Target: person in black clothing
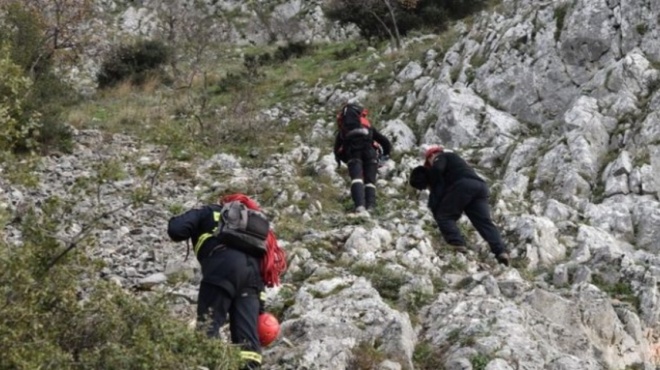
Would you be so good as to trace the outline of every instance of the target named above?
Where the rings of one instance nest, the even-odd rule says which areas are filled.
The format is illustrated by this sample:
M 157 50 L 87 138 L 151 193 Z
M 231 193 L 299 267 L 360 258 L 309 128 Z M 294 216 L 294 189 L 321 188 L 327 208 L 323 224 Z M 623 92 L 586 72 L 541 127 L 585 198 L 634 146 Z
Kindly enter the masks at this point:
M 222 244 L 214 233 L 218 226 L 223 202 L 229 202 L 228 197 L 224 197 L 217 203 L 190 210 L 169 220 L 167 233 L 173 241 L 183 241 L 192 239 L 196 256 L 201 266 L 202 278 L 198 295 L 197 318 L 198 329 L 206 331 L 207 336 L 214 338 L 219 337 L 219 329 L 226 321 L 227 314 L 229 313 L 231 341 L 241 346 L 242 369 L 259 369 L 262 359 L 257 327 L 258 316 L 263 310 L 263 299 L 264 283 L 260 274 L 260 259 L 230 245 Z
M 440 231 L 446 242 L 459 250 L 465 251 L 465 241 L 457 225 L 458 220 L 464 212 L 479 233 L 489 245 L 498 262 L 508 266 L 509 262 L 509 255 L 498 230 L 491 219 L 489 203 L 489 190 L 484 180 L 459 156 L 452 152 L 445 152 L 442 146 L 433 146 L 426 151 L 424 165 L 414 168 L 410 177 L 410 185 L 419 190 L 430 189 L 428 205 L 433 214 Z
M 347 104 L 342 109 L 337 117 L 339 121 L 352 119 L 351 114 L 342 114 L 349 108 L 354 108 L 358 111 L 359 117 L 352 117 L 361 122 L 360 129 L 349 131 L 340 129 L 335 138 L 333 153 L 338 166 L 343 162 L 347 163 L 349 175 L 351 179 L 351 196 L 357 213 L 376 208 L 376 181 L 379 159 L 379 151 L 382 150 L 382 160 L 388 160 L 392 147 L 390 141 L 371 125 L 366 118 L 366 109 L 353 104 Z

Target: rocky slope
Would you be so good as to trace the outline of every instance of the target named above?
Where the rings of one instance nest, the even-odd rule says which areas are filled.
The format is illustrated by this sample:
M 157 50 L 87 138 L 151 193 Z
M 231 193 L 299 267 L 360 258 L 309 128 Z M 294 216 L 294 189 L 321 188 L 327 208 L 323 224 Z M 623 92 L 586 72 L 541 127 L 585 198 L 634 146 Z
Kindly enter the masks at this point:
M 158 167 L 165 148 L 146 145 L 133 138 L 92 131 L 78 131 L 76 152 L 46 159 L 38 174 L 40 185 L 31 190 L 0 180 L 0 198 L 11 213 L 53 195 L 79 199 L 71 214 L 72 219 L 122 205 L 151 184 L 150 175 L 157 173 L 149 203 L 138 208 L 126 207 L 106 218 L 94 233 L 100 245 L 89 252 L 106 262 L 104 277 L 125 286 L 172 290 L 182 298 L 176 309 L 189 316 L 198 276 L 194 259 L 184 261 L 185 247 L 168 241 L 164 230 L 168 216 L 206 200 L 213 191 L 238 187 L 262 194 L 262 203 L 272 218 L 291 262 L 282 287 L 269 291 L 269 306 L 283 320 L 283 338 L 264 352 L 267 369 L 426 368 L 503 370 L 508 369 L 655 369 L 659 363 L 658 315 L 660 311 L 657 283 L 660 272 L 660 121 L 656 111 L 660 103 L 660 83 L 659 3 L 618 0 L 551 2 L 505 0 L 492 11 L 452 30 L 456 37 L 446 50 L 430 49 L 420 59 L 401 66 L 392 80 L 389 93 L 400 96 L 392 106 L 392 120 L 375 123 L 395 140 L 400 159 L 381 168 L 379 184 L 380 208 L 369 220 L 352 218 L 325 203 L 323 195 L 336 190 L 335 202 L 348 199 L 345 169 L 336 170 L 330 150 L 334 109 L 341 100 L 374 94 L 369 76 L 348 74 L 341 80 L 311 89 L 314 102 L 305 103 L 308 110 L 327 110 L 327 118 L 296 138 L 296 145 L 259 163 L 222 152 L 208 160 L 170 161 L 162 168 Z M 414 194 L 406 184 L 408 171 L 418 163 L 422 146 L 438 142 L 463 153 L 493 185 L 493 210 L 517 261 L 511 269 L 494 265 L 483 242 L 462 219 L 474 253 L 463 257 L 444 248 L 425 205 L 426 194 Z M 93 184 L 96 172 L 108 168 L 100 163 L 112 163 L 115 180 L 87 187 L 83 196 L 70 190 L 84 178 Z M 180 273 L 187 277 L 184 283 L 168 287 L 168 277 Z M 287 116 L 286 109 L 267 112 L 273 121 Z M 20 234 L 10 227 L 4 235 L 16 243 Z M 65 233 L 73 236 L 82 226 L 75 222 Z

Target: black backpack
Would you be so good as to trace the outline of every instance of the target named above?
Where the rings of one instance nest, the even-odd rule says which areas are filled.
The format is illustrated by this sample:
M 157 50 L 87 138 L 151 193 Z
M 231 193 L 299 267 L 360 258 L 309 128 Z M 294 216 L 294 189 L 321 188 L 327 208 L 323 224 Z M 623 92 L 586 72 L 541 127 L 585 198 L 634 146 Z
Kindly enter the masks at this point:
M 233 201 L 224 204 L 220 212 L 220 218 L 214 235 L 218 238 L 220 242 L 228 247 L 236 249 L 257 257 L 263 256 L 267 251 L 266 240 L 270 227 L 269 221 L 264 214 L 258 211 L 249 209 L 242 203 L 238 201 Z

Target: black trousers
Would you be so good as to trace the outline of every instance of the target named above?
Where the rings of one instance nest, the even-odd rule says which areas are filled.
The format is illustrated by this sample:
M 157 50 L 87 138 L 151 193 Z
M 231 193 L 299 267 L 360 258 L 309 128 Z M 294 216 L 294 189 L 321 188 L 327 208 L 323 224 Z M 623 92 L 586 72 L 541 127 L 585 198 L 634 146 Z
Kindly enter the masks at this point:
M 348 163 L 347 161 L 349 175 L 351 179 L 351 194 L 355 207 L 363 206 L 370 209 L 376 206 L 376 189 L 375 185 L 378 168 L 377 153 L 373 146 L 366 144 L 363 145 L 350 149 L 348 153 Z
M 505 251 L 506 249 L 498 230 L 491 219 L 489 203 L 489 191 L 487 186 L 484 182 L 473 179 L 462 179 L 453 184 L 443 195 L 434 212 L 434 218 L 445 241 L 450 245 L 465 246 L 465 241 L 457 225 L 458 220 L 464 212 L 480 235 L 489 245 L 492 253 L 496 255 Z
M 259 269 L 259 261 L 255 258 L 228 247 L 213 253 L 203 261 L 202 266 L 203 279 L 199 290 L 197 312 L 197 321 L 198 329 L 206 332 L 207 336 L 214 338 L 219 337 L 219 330 L 225 323 L 228 315 L 232 343 L 237 344 L 241 347 L 241 356 L 245 369 L 259 369 L 261 362 L 261 346 L 258 338 L 257 323 L 260 307 L 259 294 L 263 289 Z

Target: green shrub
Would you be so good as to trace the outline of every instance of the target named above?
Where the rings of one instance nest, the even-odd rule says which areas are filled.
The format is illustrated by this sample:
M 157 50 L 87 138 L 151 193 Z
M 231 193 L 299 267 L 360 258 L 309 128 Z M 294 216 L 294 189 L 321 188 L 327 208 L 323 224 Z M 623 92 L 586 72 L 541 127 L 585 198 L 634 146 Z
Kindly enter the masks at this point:
M 380 363 L 386 359 L 386 355 L 378 348 L 378 343 L 361 342 L 352 349 L 352 356 L 348 368 L 355 370 L 367 370 L 379 368 Z
M 399 272 L 393 271 L 385 266 L 380 264 L 376 265 L 360 264 L 356 264 L 351 267 L 351 272 L 356 275 L 364 277 L 369 280 L 370 280 L 373 286 L 379 293 L 383 299 L 392 303 L 396 303 L 399 299 L 399 290 L 407 280 L 406 276 Z
M 63 226 L 58 215 L 66 211 L 66 205 L 56 198 L 45 203 L 43 212 L 28 211 L 22 218 L 23 245 L 15 246 L 0 241 L 0 353 L 0 369 L 197 369 L 200 365 L 212 369 L 238 369 L 238 353 L 231 347 L 216 340 L 208 339 L 199 332 L 188 329 L 184 323 L 171 317 L 168 311 L 166 296 L 160 295 L 139 300 L 112 283 L 98 280 L 98 265 L 75 248 L 51 267 L 52 260 L 61 253 L 63 246 L 54 236 Z
M 279 46 L 273 53 L 267 52 L 255 55 L 245 55 L 244 58 L 243 64 L 247 71 L 247 76 L 258 77 L 261 75 L 258 70 L 260 67 L 284 62 L 293 58 L 299 58 L 307 54 L 312 48 L 311 46 L 303 42 L 290 42 L 286 44 Z
M 554 9 L 554 16 L 556 19 L 556 29 L 554 35 L 555 40 L 558 41 L 561 35 L 564 25 L 565 19 L 569 10 L 570 4 L 566 3 L 561 4 Z
M 52 51 L 42 42 L 45 32 L 37 14 L 32 13 L 17 2 L 7 2 L 0 7 L 0 11 L 4 21 L 0 26 L 0 45 L 4 45 L 0 57 L 3 61 L 3 76 L 12 76 L 14 82 L 3 80 L 0 108 L 10 111 L 10 115 L 14 121 L 12 125 L 21 135 L 5 136 L 11 143 L 2 147 L 17 152 L 39 149 L 47 151 L 53 148 L 69 152 L 72 145 L 70 129 L 61 120 L 63 108 L 75 103 L 78 95 L 54 73 Z M 29 83 L 20 83 L 20 93 L 9 88 L 11 83 L 15 83 L 18 79 L 28 79 Z M 8 65 L 15 65 L 19 70 Z
M 330 2 L 324 10 L 325 15 L 331 20 L 337 21 L 342 25 L 352 24 L 356 25 L 365 39 L 370 40 L 375 39 L 380 40 L 389 39 L 389 34 L 386 29 L 392 29 L 393 26 L 386 7 L 383 3 L 379 2 L 367 8 L 359 2 L 348 0 L 335 0 Z M 400 32 L 405 36 L 406 30 L 400 27 Z M 380 23 L 379 18 L 384 22 L 384 26 Z M 397 10 L 397 14 L 401 12 Z
M 332 55 L 335 60 L 344 60 L 349 58 L 355 55 L 363 53 L 366 46 L 363 42 L 351 42 L 332 52 Z
M 444 6 L 448 11 L 451 18 L 456 19 L 460 19 L 468 16 L 481 10 L 485 8 L 488 3 L 488 0 L 434 0 L 429 2 L 436 6 Z
M 444 368 L 444 359 L 449 348 L 449 344 L 444 344 L 437 346 L 428 341 L 419 341 L 416 346 L 413 353 L 413 362 L 415 366 L 415 369 L 426 370 L 436 370 Z
M 160 67 L 168 62 L 171 56 L 171 52 L 165 44 L 157 40 L 140 40 L 132 44 L 120 46 L 111 51 L 102 64 L 101 69 L 97 76 L 97 81 L 100 88 L 104 88 L 113 86 L 120 82 L 127 81 L 137 85 L 143 84 L 150 77 L 158 75 Z
M 418 16 L 421 18 L 423 23 L 433 25 L 433 29 L 439 31 L 445 30 L 450 18 L 448 10 L 440 5 L 433 4 L 424 7 L 420 9 Z
M 445 30 L 450 19 L 462 19 L 483 9 L 488 5 L 488 0 L 421 0 L 411 1 L 390 1 L 394 15 L 395 22 L 401 35 L 405 35 L 414 30 L 422 29 L 437 32 Z M 369 40 L 373 39 L 382 40 L 390 38 L 390 32 L 394 32 L 394 24 L 388 8 L 384 2 L 380 2 L 367 4 L 350 0 L 331 0 L 324 10 L 327 17 L 342 24 L 353 24 L 357 26 L 363 37 Z
M 9 53 L 9 47 L 5 45 L 0 47 L 0 75 L 4 76 L 0 82 L 0 147 L 5 150 L 14 151 L 20 148 L 24 148 L 33 149 L 36 145 L 35 136 L 39 129 L 38 114 L 24 110 L 25 98 L 32 85 L 32 81 L 24 75 L 22 69 L 11 60 Z
M 12 46 L 11 51 L 11 59 L 25 71 L 29 71 L 33 73 L 49 69 L 52 63 L 51 53 L 48 49 L 44 47 L 42 39 L 45 25 L 39 22 L 40 18 L 37 14 L 32 13 L 17 1 L 8 1 L 0 6 L 0 10 L 2 14 L 3 21 L 0 25 L 0 40 Z
M 71 129 L 63 122 L 63 117 L 67 108 L 72 106 L 79 101 L 79 97 L 72 87 L 64 82 L 51 71 L 40 74 L 34 81 L 33 87 L 26 100 L 26 110 L 41 113 L 39 134 L 37 138 L 42 152 L 46 152 L 52 149 L 70 153 L 73 147 L 73 139 Z
M 276 61 L 282 62 L 292 58 L 298 58 L 306 54 L 310 49 L 310 45 L 303 42 L 290 42 L 285 45 L 279 46 L 274 53 L 273 58 Z
M 479 353 L 471 357 L 470 360 L 474 370 L 484 370 L 488 364 L 491 360 L 491 356 Z

